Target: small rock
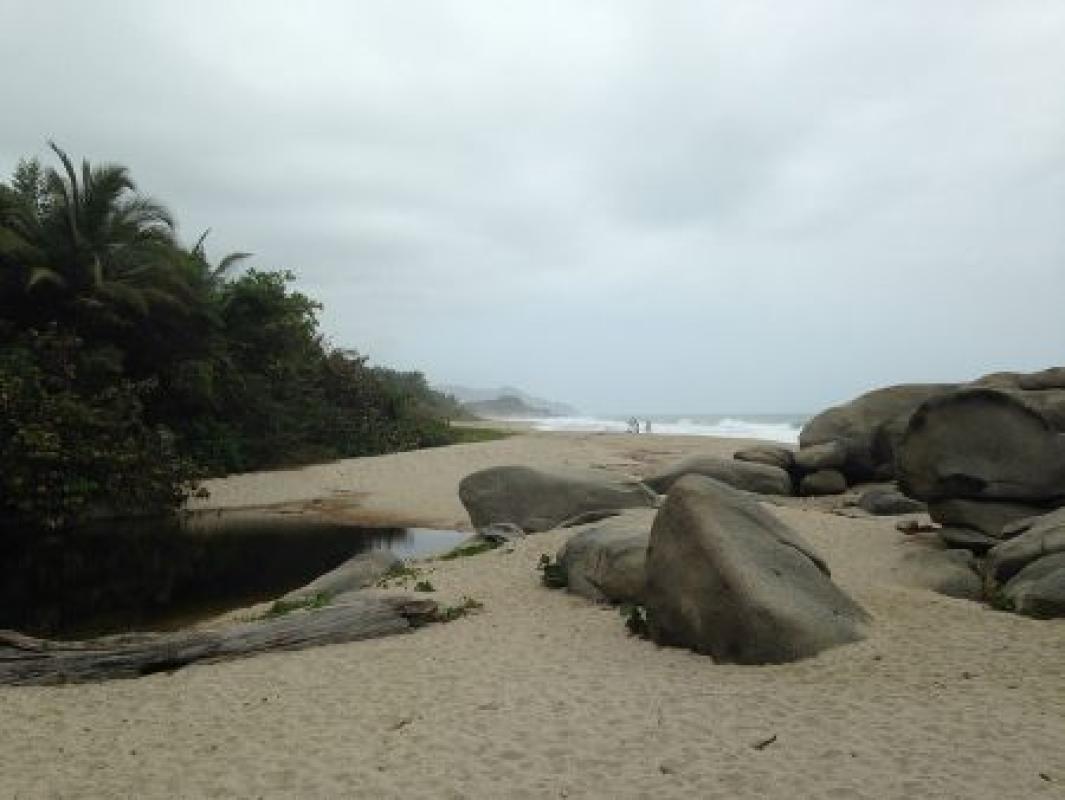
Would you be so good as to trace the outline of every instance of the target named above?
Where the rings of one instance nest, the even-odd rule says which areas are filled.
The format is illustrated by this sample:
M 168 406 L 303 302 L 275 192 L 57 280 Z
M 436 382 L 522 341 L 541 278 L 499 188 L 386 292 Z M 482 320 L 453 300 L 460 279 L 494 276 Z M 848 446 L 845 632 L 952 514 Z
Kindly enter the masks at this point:
M 834 469 L 823 469 L 804 476 L 800 482 L 799 494 L 805 496 L 816 496 L 840 494 L 846 491 L 847 487 L 846 479 L 842 473 Z
M 909 498 L 896 489 L 890 488 L 873 488 L 864 492 L 858 500 L 857 505 L 868 513 L 875 515 L 894 515 L 919 513 L 925 510 L 925 504 L 920 501 Z
M 968 550 L 976 555 L 983 555 L 1001 542 L 999 540 L 978 531 L 967 528 L 943 527 L 937 531 L 940 538 L 948 548 Z
M 797 468 L 806 474 L 823 470 L 838 470 L 842 468 L 846 461 L 847 452 L 845 444 L 837 440 L 804 447 L 794 454 L 794 462 Z

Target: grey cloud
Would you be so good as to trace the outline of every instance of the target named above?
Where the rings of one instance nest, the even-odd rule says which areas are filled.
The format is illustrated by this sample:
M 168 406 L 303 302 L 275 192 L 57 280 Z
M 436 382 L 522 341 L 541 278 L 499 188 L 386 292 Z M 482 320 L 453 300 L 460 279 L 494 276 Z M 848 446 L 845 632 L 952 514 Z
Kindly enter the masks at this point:
M 1065 290 L 1065 243 L 1060 232 L 1065 200 L 1064 8 L 1053 2 L 826 2 L 356 3 L 94 3 L 0 1 L 0 68 L 5 76 L 0 171 L 55 138 L 74 155 L 129 164 L 143 189 L 170 202 L 189 240 L 210 226 L 212 253 L 253 249 L 259 266 L 294 268 L 301 288 L 326 302 L 322 327 L 334 342 L 442 381 L 489 385 L 509 383 L 593 409 L 683 411 L 810 411 L 871 386 L 898 380 L 963 378 L 1000 368 L 1034 368 L 1061 361 L 1065 338 L 1057 308 Z

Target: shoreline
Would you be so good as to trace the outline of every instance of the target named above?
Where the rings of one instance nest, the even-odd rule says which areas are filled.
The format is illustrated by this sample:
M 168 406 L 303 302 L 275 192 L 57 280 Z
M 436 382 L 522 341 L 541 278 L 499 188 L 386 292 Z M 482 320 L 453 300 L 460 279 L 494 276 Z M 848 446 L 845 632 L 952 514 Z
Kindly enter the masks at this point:
M 133 680 L 55 687 L 0 687 L 0 761 L 7 793 L 21 797 L 179 796 L 440 798 L 640 797 L 777 798 L 833 796 L 863 798 L 1057 796 L 1065 775 L 1065 621 L 1035 621 L 899 584 L 891 568 L 921 540 L 895 531 L 893 518 L 847 518 L 800 500 L 769 509 L 802 534 L 828 561 L 836 581 L 875 617 L 869 639 L 790 664 L 761 667 L 719 665 L 705 657 L 629 637 L 618 610 L 541 586 L 536 566 L 541 554 L 554 555 L 571 531 L 549 531 L 474 557 L 416 563 L 443 604 L 472 597 L 485 607 L 462 619 L 395 637 L 199 666 Z M 467 472 L 501 463 L 601 469 L 637 476 L 694 451 L 727 455 L 748 441 L 602 434 L 529 433 L 498 440 L 221 479 L 211 506 L 237 508 L 270 495 L 281 502 L 323 501 L 352 516 L 395 515 L 470 529 L 454 488 Z

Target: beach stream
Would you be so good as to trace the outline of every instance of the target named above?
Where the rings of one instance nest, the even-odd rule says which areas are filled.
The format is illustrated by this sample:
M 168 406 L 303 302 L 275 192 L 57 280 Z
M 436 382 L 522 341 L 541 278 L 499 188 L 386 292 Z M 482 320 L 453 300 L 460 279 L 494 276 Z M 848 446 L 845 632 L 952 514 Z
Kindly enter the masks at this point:
M 44 638 L 73 639 L 134 631 L 175 630 L 225 612 L 275 598 L 305 584 L 357 554 L 374 549 L 389 549 L 401 557 L 425 556 L 451 548 L 469 534 L 454 531 L 413 528 L 368 528 L 321 516 L 261 510 L 199 512 L 174 518 L 109 521 L 59 535 L 22 535 L 13 531 L 0 531 L 0 627 Z

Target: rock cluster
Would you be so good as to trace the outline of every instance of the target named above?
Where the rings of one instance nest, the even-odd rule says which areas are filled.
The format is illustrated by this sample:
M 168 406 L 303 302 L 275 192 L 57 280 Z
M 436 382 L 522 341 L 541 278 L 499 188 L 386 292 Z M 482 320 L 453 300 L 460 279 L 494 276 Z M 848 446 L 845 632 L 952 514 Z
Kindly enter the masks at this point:
M 846 404 L 829 409 L 812 418 L 801 430 L 795 462 L 802 475 L 823 468 L 838 470 L 849 485 L 875 480 L 889 480 L 895 477 L 897 449 L 914 413 L 928 401 L 951 395 L 962 389 L 990 389 L 1013 398 L 1035 412 L 1056 432 L 1065 432 L 1065 368 L 1058 367 L 1034 373 L 997 373 L 983 377 L 969 384 L 913 384 L 892 386 L 871 391 Z M 844 452 L 839 466 L 823 467 L 816 462 L 827 444 Z
M 460 497 L 482 536 L 491 530 L 535 532 L 562 525 L 575 518 L 612 516 L 582 525 L 557 554 L 557 565 L 570 592 L 595 600 L 644 605 L 649 635 L 660 643 L 687 647 L 721 661 L 741 663 L 777 663 L 809 657 L 827 648 L 861 639 L 869 616 L 832 582 L 826 563 L 796 533 L 760 505 L 749 493 L 761 489 L 781 494 L 790 491 L 790 473 L 774 465 L 739 459 L 694 459 L 647 481 L 669 492 L 657 513 L 651 508 L 655 495 L 645 485 L 599 477 L 546 472 L 520 467 L 499 467 L 471 474 L 460 483 Z M 745 492 L 726 484 L 725 478 L 739 483 Z
M 928 502 L 929 515 L 944 526 L 937 533 L 947 548 L 969 551 L 976 559 L 973 564 L 983 577 L 983 594 L 995 604 L 1033 616 L 1065 616 L 1065 511 L 1065 441 L 1065 436 L 1043 412 L 1016 392 L 982 387 L 967 387 L 929 399 L 914 411 L 897 445 L 896 465 L 900 487 L 909 495 Z M 1056 379 L 1057 373 L 1035 373 L 1043 383 Z

